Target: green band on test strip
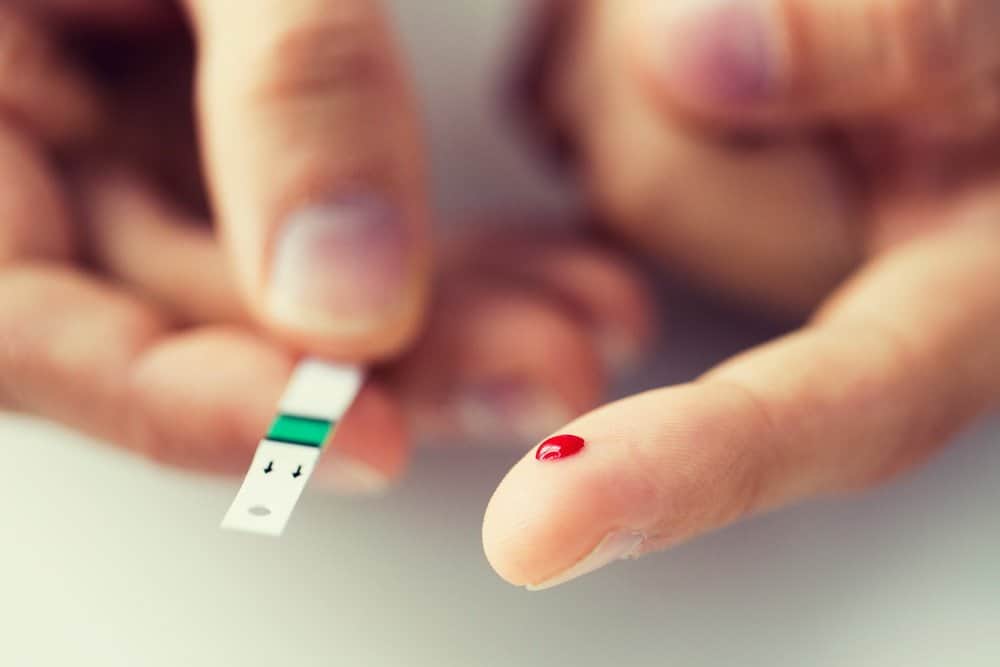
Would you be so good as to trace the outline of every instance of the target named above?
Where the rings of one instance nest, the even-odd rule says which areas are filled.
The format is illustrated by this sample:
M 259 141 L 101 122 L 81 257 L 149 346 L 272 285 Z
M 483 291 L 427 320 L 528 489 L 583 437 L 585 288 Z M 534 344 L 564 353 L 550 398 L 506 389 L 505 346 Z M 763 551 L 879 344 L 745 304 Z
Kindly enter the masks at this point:
M 268 440 L 315 447 L 321 447 L 334 425 L 331 421 L 283 414 L 279 414 L 271 426 L 266 438 Z

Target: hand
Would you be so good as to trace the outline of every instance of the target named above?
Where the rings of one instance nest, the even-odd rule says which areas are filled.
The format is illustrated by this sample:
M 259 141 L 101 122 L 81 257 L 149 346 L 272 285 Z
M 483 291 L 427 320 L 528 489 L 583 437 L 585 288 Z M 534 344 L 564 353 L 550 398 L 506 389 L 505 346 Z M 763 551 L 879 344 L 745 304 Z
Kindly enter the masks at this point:
M 583 453 L 563 461 L 538 462 L 534 450 L 512 469 L 489 503 L 484 526 L 485 551 L 497 572 L 514 584 L 549 587 L 613 561 L 661 549 L 744 517 L 810 497 L 865 488 L 915 465 L 980 414 L 1000 404 L 1000 42 L 1000 6 L 994 0 L 825 2 L 821 0 L 616 2 L 589 0 L 563 14 L 561 47 L 549 57 L 543 106 L 550 124 L 563 132 L 577 152 L 579 171 L 595 203 L 616 230 L 708 289 L 766 311 L 813 314 L 802 329 L 730 360 L 689 384 L 653 391 L 606 406 L 558 430 L 584 439 Z
M 296 358 L 302 350 L 351 358 L 381 358 L 412 336 L 424 288 L 403 287 L 430 281 L 414 138 L 408 120 L 387 114 L 408 108 L 387 55 L 379 50 L 382 25 L 364 3 L 201 3 L 193 9 L 202 45 L 200 115 L 215 206 L 222 214 L 223 241 L 216 241 L 209 226 L 188 105 L 190 53 L 182 25 L 152 2 L 63 2 L 1 6 L 0 78 L 0 211 L 0 405 L 57 420 L 171 465 L 212 472 L 243 472 L 272 415 Z M 378 367 L 342 426 L 316 477 L 339 491 L 376 491 L 401 474 L 412 435 L 530 439 L 595 403 L 605 378 L 604 352 L 617 359 L 636 354 L 650 334 L 642 283 L 615 256 L 570 239 L 507 235 L 456 241 L 443 250 L 435 278 L 439 285 L 424 333 L 408 353 Z M 347 216 L 343 242 L 379 243 L 399 231 L 413 244 L 383 257 L 373 246 L 362 261 L 328 262 L 344 249 L 320 235 L 296 253 L 290 268 L 320 271 L 321 275 L 291 277 L 291 286 L 317 302 L 302 310 L 273 312 L 264 273 L 266 248 L 291 227 L 278 222 L 287 207 L 348 188 L 347 205 L 386 213 L 362 188 L 388 187 L 404 204 L 406 216 L 368 221 L 379 230 L 371 237 L 351 237 L 360 218 Z M 363 273 L 394 259 L 402 261 L 391 286 Z M 311 208 L 304 217 L 306 227 L 342 224 Z M 390 310 L 362 318 L 357 310 L 375 303 Z M 388 306 L 395 293 L 410 305 Z M 230 20 L 212 15 L 228 6 Z M 385 288 L 384 301 L 367 292 Z

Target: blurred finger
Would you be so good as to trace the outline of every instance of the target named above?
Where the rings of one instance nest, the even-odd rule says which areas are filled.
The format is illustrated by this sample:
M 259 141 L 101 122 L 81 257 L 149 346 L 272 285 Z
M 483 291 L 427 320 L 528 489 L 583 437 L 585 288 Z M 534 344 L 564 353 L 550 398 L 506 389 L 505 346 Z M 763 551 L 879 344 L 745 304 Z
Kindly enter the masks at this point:
M 694 127 L 652 105 L 634 78 L 621 75 L 629 66 L 633 44 L 630 3 L 591 2 L 583 4 L 575 35 L 562 56 L 566 64 L 556 84 L 551 106 L 576 139 L 582 174 L 603 216 L 642 250 L 655 254 L 667 268 L 721 293 L 785 314 L 806 313 L 854 267 L 859 258 L 860 197 L 832 160 L 809 138 L 794 136 L 745 148 Z
M 130 366 L 141 353 L 170 331 L 170 323 L 162 314 L 137 299 L 115 291 L 66 267 L 55 265 L 20 263 L 0 270 L 0 340 L 4 340 L 4 352 L 1 357 L 0 404 L 20 410 L 44 415 L 94 434 L 114 440 L 127 440 L 129 411 L 124 410 Z
M 74 240 L 66 201 L 54 170 L 35 141 L 10 125 L 0 121 L 0 183 L 4 183 L 0 195 L 0 266 L 16 261 L 22 261 L 33 258 L 66 259 L 74 253 Z
M 453 244 L 444 260 L 450 274 L 465 272 L 494 276 L 501 280 L 520 282 L 525 288 L 538 290 L 572 312 L 592 336 L 597 350 L 602 357 L 609 372 L 617 374 L 628 372 L 636 365 L 654 341 L 656 325 L 656 305 L 647 285 L 634 263 L 606 247 L 561 235 L 546 236 L 534 228 L 519 235 L 508 230 L 481 233 Z
M 661 0 L 655 3 L 632 3 L 635 29 L 642 32 L 641 62 L 651 84 L 672 101 L 693 110 L 738 123 L 817 118 L 899 110 L 926 96 L 939 96 L 1000 69 L 1000 5 L 994 0 L 857 0 L 831 3 L 825 0 Z
M 52 34 L 26 13 L 7 5 L 0 5 L 0 113 L 17 123 L 30 129 L 44 140 L 59 143 L 77 141 L 94 133 L 102 119 L 99 97 L 84 76 L 59 49 Z
M 949 213 L 952 226 L 902 247 L 874 264 L 833 299 L 807 329 L 732 360 L 695 383 L 646 393 L 608 406 L 571 423 L 561 432 L 581 437 L 586 444 L 580 455 L 563 461 L 536 461 L 534 451 L 514 467 L 493 496 L 483 525 L 486 553 L 499 573 L 514 584 L 542 587 L 558 584 L 618 559 L 662 548 L 745 516 L 814 495 L 860 488 L 882 480 L 922 460 L 971 419 L 1000 403 L 1000 229 L 1000 197 Z
M 415 121 L 415 110 L 385 18 L 373 0 L 298 0 L 294 2 L 188 0 L 199 41 L 199 105 L 209 180 L 222 225 L 222 235 L 242 292 L 254 313 L 287 339 L 315 352 L 367 360 L 392 354 L 416 335 L 429 273 L 429 243 L 421 148 Z
M 527 443 L 561 422 L 594 406 L 603 392 L 605 380 L 601 362 L 587 329 L 569 312 L 537 290 L 530 290 L 466 274 L 462 280 L 442 285 L 424 336 L 412 353 L 392 373 L 392 384 L 398 389 L 421 434 L 439 439 L 459 436 L 480 441 Z
M 148 185 L 127 172 L 103 167 L 95 170 L 80 183 L 81 199 L 87 220 L 88 246 L 94 261 L 103 272 L 154 300 L 179 318 L 192 323 L 244 322 L 248 319 L 242 300 L 238 294 L 227 261 L 207 224 L 190 218 L 176 210 Z
M 273 414 L 295 360 L 288 353 L 248 333 L 227 329 L 207 329 L 179 335 L 158 309 L 71 270 L 43 265 L 23 265 L 0 270 L 0 340 L 4 340 L 4 353 L 0 357 L 0 406 L 54 419 L 129 448 L 156 461 L 207 472 L 236 474 L 244 471 Z M 376 384 L 368 385 L 342 423 L 333 455 L 325 458 L 316 478 L 340 490 L 352 492 L 378 490 L 401 473 L 406 455 L 399 409 Z

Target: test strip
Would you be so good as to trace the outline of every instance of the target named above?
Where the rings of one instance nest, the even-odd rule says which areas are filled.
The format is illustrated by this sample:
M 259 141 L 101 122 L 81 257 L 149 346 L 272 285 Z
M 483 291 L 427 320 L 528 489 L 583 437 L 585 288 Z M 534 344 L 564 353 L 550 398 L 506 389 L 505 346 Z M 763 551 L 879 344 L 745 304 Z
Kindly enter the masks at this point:
M 222 528 L 277 537 L 281 535 L 318 461 L 323 448 L 335 432 L 338 423 L 357 397 L 363 383 L 364 373 L 360 367 L 333 364 L 308 358 L 297 366 L 279 404 L 278 413 L 266 435 L 259 444 L 249 471 L 221 524 Z

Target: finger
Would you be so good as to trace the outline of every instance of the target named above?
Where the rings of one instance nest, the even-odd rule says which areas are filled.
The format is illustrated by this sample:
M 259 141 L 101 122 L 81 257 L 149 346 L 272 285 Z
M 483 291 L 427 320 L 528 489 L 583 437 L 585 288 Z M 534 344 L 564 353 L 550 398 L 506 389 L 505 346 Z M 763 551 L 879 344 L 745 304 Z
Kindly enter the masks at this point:
M 320 353 L 371 359 L 394 353 L 413 336 L 419 323 L 428 272 L 428 241 L 420 146 L 412 103 L 384 17 L 371 0 L 271 2 L 260 0 L 241 3 L 189 0 L 199 42 L 199 106 L 208 173 L 225 243 L 242 291 L 252 311 L 288 340 Z
M 633 262 L 608 248 L 563 235 L 542 236 L 535 228 L 521 233 L 486 231 L 453 243 L 442 259 L 450 275 L 464 272 L 494 276 L 499 280 L 518 282 L 526 289 L 539 290 L 573 314 L 591 335 L 608 371 L 613 374 L 625 374 L 636 366 L 653 343 L 656 333 L 656 305 L 644 279 Z
M 425 437 L 440 440 L 458 437 L 493 444 L 519 444 L 531 441 L 567 419 L 595 406 L 603 391 L 605 380 L 601 362 L 589 332 L 563 304 L 527 287 L 468 275 L 442 285 L 425 334 L 414 350 L 391 374 L 392 385 L 398 390 L 418 431 Z
M 830 302 L 811 327 L 734 359 L 693 384 L 650 392 L 607 406 L 568 425 L 563 432 L 584 438 L 582 453 L 564 461 L 538 462 L 531 453 L 514 467 L 493 496 L 484 521 L 484 545 L 492 565 L 511 583 L 546 587 L 572 578 L 615 560 L 671 545 L 744 516 L 813 495 L 868 486 L 919 461 L 969 420 L 1000 401 L 1000 229 L 996 226 L 1000 197 L 988 209 L 967 211 L 946 230 L 911 243 L 876 263 Z
M 47 417 L 125 446 L 156 461 L 196 470 L 234 474 L 244 471 L 271 418 L 295 361 L 287 353 L 247 333 L 229 329 L 213 329 L 177 334 L 162 313 L 144 302 L 70 270 L 38 264 L 25 264 L 0 270 L 0 340 L 5 341 L 0 360 L 0 406 Z M 399 409 L 377 385 L 369 385 L 346 417 L 334 442 L 336 453 L 317 470 L 318 480 L 346 491 L 378 490 L 402 472 L 405 450 Z
M 554 85 L 552 107 L 576 139 L 582 175 L 603 217 L 628 237 L 636 247 L 656 255 L 667 268 L 723 294 L 780 313 L 797 315 L 807 312 L 855 266 L 861 251 L 858 237 L 860 197 L 816 142 L 796 137 L 744 149 L 660 113 L 630 77 L 620 76 L 627 69 L 633 42 L 626 4 L 598 2 L 583 4 L 576 34 L 562 55 L 566 65 Z M 603 91 L 597 99 L 592 90 Z
M 44 140 L 59 143 L 78 141 L 93 134 L 99 125 L 101 114 L 99 99 L 88 81 L 58 48 L 50 32 L 26 13 L 7 5 L 0 5 L 0 113 L 16 123 L 29 129 Z
M 66 259 L 73 255 L 74 247 L 69 212 L 55 173 L 36 142 L 15 128 L 0 121 L 0 183 L 4 184 L 0 197 L 0 266 L 29 258 Z
M 103 167 L 91 170 L 78 184 L 82 209 L 87 220 L 88 248 L 96 265 L 102 272 L 159 304 L 180 320 L 192 323 L 246 322 L 249 318 L 238 294 L 226 260 L 208 226 L 175 209 L 153 188 L 126 171 Z
M 0 405 L 47 416 L 96 435 L 115 440 L 126 439 L 128 411 L 123 411 L 129 366 L 138 355 L 170 330 L 170 323 L 159 312 L 140 301 L 58 265 L 19 263 L 3 268 L 0 277 L 0 338 L 4 342 L 0 388 Z
M 844 3 L 821 0 L 665 0 L 651 5 L 636 6 L 634 27 L 643 33 L 640 61 L 651 85 L 670 100 L 689 109 L 740 123 L 850 115 L 901 109 L 921 98 L 943 94 L 1000 68 L 1000 5 L 994 0 L 853 0 Z

